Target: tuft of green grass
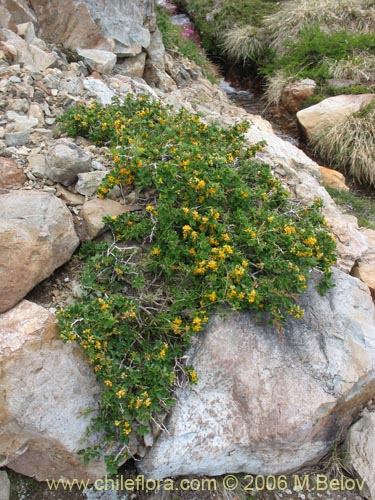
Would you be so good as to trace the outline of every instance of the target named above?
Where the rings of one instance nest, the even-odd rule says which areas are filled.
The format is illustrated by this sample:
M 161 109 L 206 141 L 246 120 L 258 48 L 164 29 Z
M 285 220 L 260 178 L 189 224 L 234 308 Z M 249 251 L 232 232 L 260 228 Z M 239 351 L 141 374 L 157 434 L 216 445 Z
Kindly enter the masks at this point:
M 285 55 L 288 51 L 288 44 L 297 42 L 303 30 L 317 24 L 325 34 L 331 34 L 344 28 L 350 33 L 372 33 L 375 20 L 375 6 L 373 0 L 289 0 L 282 3 L 280 9 L 265 18 L 264 23 L 266 28 L 272 37 L 272 48 L 275 49 L 278 55 Z
M 333 60 L 329 62 L 329 70 L 334 78 L 343 79 L 349 79 L 359 81 L 368 81 L 374 79 L 375 75 L 375 54 L 373 54 L 368 51 L 361 51 L 351 57 L 349 57 L 339 60 Z
M 250 25 L 244 25 L 246 26 L 236 27 L 226 32 L 223 36 L 222 46 L 224 54 L 232 61 L 246 63 L 247 60 L 255 60 L 264 49 L 266 44 L 264 31 L 261 28 Z
M 315 152 L 329 163 L 337 168 L 345 171 L 358 182 L 367 185 L 375 186 L 375 100 L 363 108 L 349 117 L 343 122 L 321 129 L 311 141 L 314 146 Z
M 342 191 L 326 186 L 324 187 L 338 205 L 342 207 L 346 212 L 356 216 L 360 227 L 364 227 L 375 230 L 375 199 L 370 197 L 356 195 L 355 193 Z
M 302 30 L 296 42 L 291 42 L 286 45 L 287 51 L 283 56 L 277 58 L 276 53 L 269 61 L 265 63 L 262 72 L 268 76 L 272 76 L 278 71 L 282 71 L 286 74 L 295 77 L 295 79 L 306 78 L 310 78 L 318 82 L 322 82 L 327 79 L 333 76 L 332 61 L 349 60 L 355 52 L 362 51 L 368 51 L 369 54 L 375 54 L 375 33 L 367 34 L 352 34 L 345 30 L 341 30 L 331 34 L 325 33 L 321 26 L 313 25 Z
M 283 70 L 279 70 L 271 77 L 267 78 L 267 85 L 266 89 L 264 93 L 264 97 L 266 104 L 266 109 L 271 106 L 278 106 L 281 100 L 281 98 L 284 88 L 290 83 L 297 79 L 292 76 L 287 75 Z

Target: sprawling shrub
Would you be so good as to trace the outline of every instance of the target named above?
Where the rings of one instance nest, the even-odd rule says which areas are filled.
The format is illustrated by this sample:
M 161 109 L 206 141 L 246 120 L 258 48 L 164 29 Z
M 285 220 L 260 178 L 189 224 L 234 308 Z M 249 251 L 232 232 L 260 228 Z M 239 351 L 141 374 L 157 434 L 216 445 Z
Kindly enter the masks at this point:
M 254 160 L 254 155 L 263 145 L 247 146 L 244 141 L 247 122 L 225 130 L 216 124 L 206 125 L 199 117 L 182 110 L 176 112 L 171 108 L 143 97 L 136 99 L 129 95 L 124 103 L 103 107 L 96 104 L 71 108 L 62 119 L 65 130 L 71 136 L 84 136 L 99 145 L 108 145 L 112 151 L 114 166 L 99 189 L 99 197 L 104 197 L 117 184 L 125 191 L 136 190 L 138 210 L 106 219 L 114 237 L 110 243 L 89 243 L 81 252 L 86 261 L 82 279 L 85 296 L 59 313 L 61 336 L 68 342 L 77 341 L 88 355 L 103 389 L 99 416 L 95 419 L 93 428 L 104 430 L 108 442 L 122 442 L 122 449 L 107 461 L 111 467 L 131 453 L 131 442 L 149 432 L 151 423 L 157 425 L 158 414 L 170 408 L 174 401 L 173 392 L 182 375 L 193 383 L 198 379 L 193 367 L 184 367 L 183 354 L 193 339 L 204 327 L 213 311 L 221 308 L 253 311 L 263 315 L 280 331 L 286 317 L 302 318 L 303 313 L 297 297 L 305 290 L 311 270 L 316 267 L 322 271 L 321 291 L 332 285 L 330 267 L 334 262 L 335 243 L 320 212 L 320 201 L 307 207 L 290 198 L 288 192 L 272 175 L 268 167 Z M 95 454 L 98 450 L 89 450 L 88 456 Z

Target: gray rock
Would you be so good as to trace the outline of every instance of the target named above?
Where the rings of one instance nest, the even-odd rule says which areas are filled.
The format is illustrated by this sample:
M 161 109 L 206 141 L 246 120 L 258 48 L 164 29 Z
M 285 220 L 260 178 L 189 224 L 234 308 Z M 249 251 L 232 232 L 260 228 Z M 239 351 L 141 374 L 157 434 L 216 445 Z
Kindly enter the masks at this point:
M 8 111 L 7 114 L 7 119 L 12 121 L 14 122 L 13 129 L 14 132 L 26 131 L 30 131 L 34 127 L 38 126 L 38 119 L 31 116 L 29 117 L 25 115 L 21 115 L 13 111 Z
M 10 496 L 10 481 L 6 472 L 7 471 L 0 471 L 0 500 L 9 500 Z
M 314 287 L 317 277 L 314 273 L 309 287 L 300 302 L 305 311 L 304 319 L 288 321 L 283 339 L 270 326 L 257 322 L 253 315 L 244 313 L 217 315 L 210 323 L 195 352 L 187 362 L 195 367 L 199 380 L 196 386 L 182 390 L 167 422 L 168 433 L 163 433 L 138 468 L 141 472 L 153 478 L 182 475 L 220 475 L 226 473 L 245 472 L 253 474 L 279 474 L 297 470 L 309 463 L 317 462 L 346 430 L 363 405 L 371 398 L 375 389 L 375 338 L 374 305 L 368 290 L 360 281 L 336 270 L 334 276 L 336 286 L 323 298 Z
M 103 82 L 99 80 L 92 78 L 86 78 L 83 83 L 85 89 L 89 91 L 99 102 L 100 104 L 104 105 L 111 104 L 113 97 L 115 97 L 115 93 Z
M 147 53 L 143 52 L 133 57 L 128 57 L 118 63 L 116 69 L 122 74 L 131 77 L 137 77 L 142 78 L 144 73 L 146 58 L 146 54 Z
M 5 458 L 5 464 L 8 468 L 41 481 L 48 479 L 100 478 L 105 474 L 105 465 L 101 459 L 91 461 L 87 466 L 77 452 L 83 447 L 97 444 L 98 434 L 86 439 L 86 429 L 95 413 L 85 413 L 88 407 L 95 408 L 100 397 L 100 391 L 87 358 L 77 344 L 64 344 L 59 337 L 59 332 L 55 317 L 46 309 L 28 301 L 23 301 L 17 306 L 0 316 L 0 367 L 1 371 L 0 426 L 0 455 Z
M 78 180 L 75 186 L 76 191 L 80 194 L 86 196 L 94 196 L 96 193 L 98 188 L 101 184 L 105 177 L 106 177 L 107 173 L 106 171 L 95 171 L 93 172 L 89 172 L 78 174 Z
M 371 500 L 375 500 L 375 413 L 365 411 L 363 416 L 351 427 L 348 433 L 345 445 L 346 451 L 345 465 L 355 472 L 365 484 L 366 488 L 364 489 L 365 497 Z
M 74 143 L 64 140 L 60 140 L 55 142 L 46 154 L 46 159 L 48 168 L 47 173 L 48 178 L 65 186 L 67 186 L 75 182 L 79 173 L 88 172 L 91 168 L 91 159 L 85 152 L 85 151 Z
M 82 58 L 83 56 L 84 61 L 91 70 L 96 71 L 102 74 L 109 74 L 115 66 L 117 60 L 117 56 L 112 52 L 100 50 L 88 49 L 78 49 L 77 52 Z
M 53 271 L 68 261 L 79 244 L 78 238 L 75 231 L 71 214 L 63 202 L 51 194 L 39 191 L 15 191 L 0 196 L 0 313 L 8 310 L 24 297 L 33 287 L 52 274 Z
M 28 144 L 30 141 L 30 131 L 28 130 L 22 130 L 24 131 L 6 133 L 5 136 L 5 140 L 8 147 L 19 147 Z
M 59 0 L 50 0 L 47 5 L 44 0 L 30 0 L 40 26 L 40 33 L 42 37 L 56 43 L 61 43 L 70 49 L 85 48 L 92 48 L 111 51 L 120 56 L 136 55 L 150 44 L 150 33 L 146 25 L 155 18 L 152 0 L 66 0 L 63 9 Z

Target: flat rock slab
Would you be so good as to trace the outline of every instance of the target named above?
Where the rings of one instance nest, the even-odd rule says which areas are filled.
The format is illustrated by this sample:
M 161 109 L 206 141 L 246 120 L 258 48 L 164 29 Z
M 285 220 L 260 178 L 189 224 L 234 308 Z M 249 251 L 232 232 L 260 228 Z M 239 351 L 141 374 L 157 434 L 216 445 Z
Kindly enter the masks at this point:
M 310 463 L 316 462 L 331 449 L 332 444 L 348 427 L 364 403 L 373 397 L 375 386 L 375 337 L 374 306 L 367 288 L 358 280 L 336 270 L 334 276 L 336 286 L 324 297 L 319 295 L 314 285 L 316 275 L 301 300 L 305 313 L 303 320 L 290 320 L 285 327 L 285 338 L 280 338 L 272 327 L 257 322 L 253 314 L 241 313 L 229 313 L 225 316 L 216 315 L 211 321 L 198 347 L 190 360 L 198 375 L 198 384 L 181 391 L 167 423 L 168 432 L 162 435 L 139 466 L 141 472 L 152 478 L 185 475 L 219 475 L 227 473 L 244 472 L 254 474 L 279 474 L 295 471 Z
M 79 244 L 79 240 L 75 232 L 71 214 L 64 203 L 53 195 L 42 191 L 16 191 L 0 196 L 0 312 L 4 312 L 12 307 L 23 298 L 33 287 L 52 274 L 53 271 L 68 261 Z

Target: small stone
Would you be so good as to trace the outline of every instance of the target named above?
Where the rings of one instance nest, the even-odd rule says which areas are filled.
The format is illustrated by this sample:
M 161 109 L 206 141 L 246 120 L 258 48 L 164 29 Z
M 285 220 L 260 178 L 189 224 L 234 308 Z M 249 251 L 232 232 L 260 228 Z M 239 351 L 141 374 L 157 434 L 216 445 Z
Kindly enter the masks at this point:
M 17 25 L 17 34 L 23 38 L 28 44 L 32 43 L 35 38 L 35 32 L 34 25 L 31 21 L 26 23 L 20 24 Z
M 103 105 L 111 104 L 113 97 L 115 97 L 115 93 L 106 85 L 101 81 L 97 79 L 91 78 L 86 78 L 83 83 L 86 90 L 87 90 L 96 97 L 97 100 Z
M 80 56 L 84 58 L 85 63 L 89 66 L 90 69 L 102 74 L 109 74 L 112 70 L 115 65 L 117 60 L 117 56 L 112 52 L 102 50 L 88 49 L 78 49 L 77 52 Z
M 106 229 L 105 225 L 103 222 L 103 217 L 120 215 L 129 211 L 128 207 L 124 206 L 117 202 L 106 199 L 94 199 L 85 203 L 81 211 L 81 215 L 86 225 L 88 238 L 93 239 L 103 233 Z
M 95 160 L 92 163 L 92 168 L 95 170 L 101 171 L 106 170 L 106 167 L 102 164 L 99 162 Z
M 55 182 L 57 182 L 67 186 L 75 182 L 79 173 L 88 172 L 91 168 L 91 159 L 85 152 L 85 151 L 74 143 L 66 140 L 59 140 L 49 149 L 46 156 L 47 166 L 48 166 L 47 173 L 48 178 Z
M 8 82 L 9 81 L 13 83 L 21 83 L 22 81 L 19 77 L 15 76 L 12 76 L 8 78 Z
M 30 131 L 28 130 L 23 130 L 25 131 L 14 132 L 5 134 L 5 138 L 7 146 L 14 147 L 18 147 L 29 143 L 30 141 Z
M 78 174 L 78 180 L 75 186 L 76 191 L 80 194 L 86 196 L 93 196 L 96 194 L 97 190 L 103 181 L 107 174 L 106 172 L 102 171 L 95 171 L 93 172 L 89 172 Z
M 0 500 L 9 500 L 10 496 L 10 481 L 6 472 L 4 471 L 0 471 Z
M 57 193 L 56 191 L 57 196 L 64 200 L 68 205 L 82 205 L 85 201 L 85 197 L 79 194 L 73 193 L 61 185 L 58 185 L 57 188 Z
M 349 191 L 349 187 L 346 184 L 346 180 L 344 175 L 338 171 L 321 166 L 319 166 L 319 170 L 321 175 L 323 184 L 335 189 L 342 191 Z
M 22 170 L 15 162 L 11 160 L 6 158 L 0 157 L 0 188 L 21 187 L 26 181 L 25 175 Z

